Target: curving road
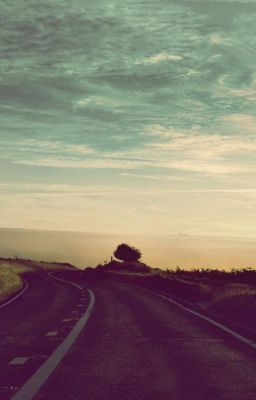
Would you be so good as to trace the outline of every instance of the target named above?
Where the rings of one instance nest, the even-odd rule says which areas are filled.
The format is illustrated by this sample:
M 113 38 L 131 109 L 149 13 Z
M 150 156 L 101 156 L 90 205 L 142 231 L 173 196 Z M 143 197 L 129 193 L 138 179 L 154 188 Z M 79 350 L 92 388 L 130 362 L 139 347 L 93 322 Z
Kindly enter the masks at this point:
M 89 283 L 96 296 L 95 309 L 85 329 L 74 346 L 35 398 L 37 400 L 118 400 L 152 400 L 212 400 L 256 400 L 256 383 L 255 352 L 220 330 L 154 295 L 139 289 L 112 282 Z
M 75 287 L 66 284 L 49 277 L 46 273 L 39 274 L 30 274 L 25 277 L 29 285 L 28 290 L 16 300 L 0 310 L 0 400 L 10 399 L 18 390 L 42 364 L 70 332 L 89 304 L 89 295 L 86 289 L 80 291 Z
M 122 284 L 108 281 L 89 282 L 96 297 L 95 308 L 82 333 L 50 377 L 33 398 L 37 400 L 151 400 L 256 400 L 256 384 L 255 351 L 217 328 L 170 303 L 148 292 Z M 84 283 L 79 282 L 85 288 L 80 291 L 76 288 L 45 276 L 29 277 L 29 289 L 18 301 L 0 311 L 0 400 L 10 399 L 54 350 L 72 328 L 89 304 L 89 297 Z M 22 365 L 8 364 L 16 357 L 28 357 L 27 361 Z M 57 332 L 57 336 L 49 337 L 46 332 Z M 83 300 L 83 307 L 77 307 Z M 62 321 L 72 318 L 68 323 Z M 10 389 L 4 391 L 4 385 Z

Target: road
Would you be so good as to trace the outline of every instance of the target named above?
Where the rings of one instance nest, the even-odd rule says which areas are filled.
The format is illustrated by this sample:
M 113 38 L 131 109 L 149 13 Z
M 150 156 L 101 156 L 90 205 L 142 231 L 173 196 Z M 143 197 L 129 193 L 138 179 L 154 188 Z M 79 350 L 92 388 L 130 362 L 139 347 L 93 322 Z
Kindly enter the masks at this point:
M 255 351 L 219 329 L 151 293 L 119 283 L 107 281 L 89 282 L 96 297 L 94 310 L 85 327 L 75 343 L 46 382 L 34 397 L 35 400 L 139 400 L 214 400 L 256 400 L 256 374 Z M 40 281 L 32 282 L 34 286 L 16 304 L 5 310 L 6 327 L 5 336 L 2 331 L 2 315 L 0 315 L 1 326 L 0 339 L 3 346 L 3 335 L 6 347 L 0 354 L 1 366 L 5 365 L 12 358 L 26 354 L 48 354 L 71 327 L 64 327 L 62 319 L 70 315 L 80 300 L 81 293 L 75 288 L 43 277 Z M 7 384 L 20 387 L 32 372 L 43 360 L 30 360 L 22 366 L 9 366 L 1 379 L 1 385 Z M 49 339 L 44 333 L 55 330 L 60 331 L 59 338 Z M 10 393 L 5 393 L 6 397 L 2 397 L 0 392 L 0 400 L 9 399 Z M 24 336 L 26 330 L 28 336 Z
M 0 400 L 10 399 L 14 394 L 29 378 L 49 356 L 63 340 L 72 329 L 88 306 L 89 302 L 89 297 L 87 289 L 79 290 L 75 287 L 58 281 L 50 277 L 45 273 L 40 274 L 32 274 L 25 276 L 30 288 L 16 300 L 0 310 Z

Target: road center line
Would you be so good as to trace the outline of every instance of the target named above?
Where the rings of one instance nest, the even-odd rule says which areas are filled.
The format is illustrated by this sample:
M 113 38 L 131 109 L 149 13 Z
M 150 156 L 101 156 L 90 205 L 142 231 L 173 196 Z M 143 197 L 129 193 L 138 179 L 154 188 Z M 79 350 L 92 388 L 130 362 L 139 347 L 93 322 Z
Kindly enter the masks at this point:
M 51 337 L 58 335 L 58 331 L 50 331 L 52 332 L 48 332 L 46 335 L 46 336 Z
M 95 296 L 92 290 L 87 289 L 90 297 L 89 305 L 86 311 L 78 321 L 74 327 L 63 341 L 50 356 L 32 376 L 18 391 L 10 400 L 32 400 L 35 395 L 53 372 L 78 337 L 82 330 L 85 326 L 92 312 L 95 302 Z M 80 285 L 50 275 L 53 278 L 67 283 L 82 289 Z
M 30 358 L 28 357 L 18 357 L 14 358 L 11 362 L 10 360 L 9 365 L 22 365 Z

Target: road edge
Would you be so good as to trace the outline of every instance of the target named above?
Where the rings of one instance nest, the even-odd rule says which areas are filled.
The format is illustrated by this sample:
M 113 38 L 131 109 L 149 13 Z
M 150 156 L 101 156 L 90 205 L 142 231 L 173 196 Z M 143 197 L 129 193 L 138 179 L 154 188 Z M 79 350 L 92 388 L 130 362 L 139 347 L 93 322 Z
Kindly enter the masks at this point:
M 86 325 L 93 310 L 95 303 L 95 296 L 93 290 L 86 288 L 90 296 L 90 301 L 88 306 L 85 312 L 66 337 L 58 346 L 54 351 L 48 358 L 27 381 L 16 393 L 10 400 L 32 400 L 33 398 L 57 367 L 68 351 L 75 342 L 81 332 Z M 82 290 L 81 286 L 73 282 L 56 277 L 49 273 L 49 276 L 54 279 L 61 281 L 76 287 L 80 290 Z
M 14 296 L 10 298 L 6 301 L 5 302 L 0 304 L 0 309 L 4 308 L 5 307 L 10 304 L 16 300 L 22 295 L 26 292 L 29 287 L 29 285 L 26 279 L 22 278 L 24 284 L 22 289 L 14 294 Z
M 241 342 L 245 343 L 246 344 L 255 350 L 256 348 L 256 342 L 250 339 L 249 339 L 235 331 L 207 316 L 203 314 L 188 307 L 187 307 L 180 303 L 167 296 L 151 290 L 142 287 L 136 286 L 138 287 L 144 291 L 155 295 L 171 303 L 189 313 L 196 316 L 197 317 L 204 320 L 213 325 L 217 327 L 221 330 L 229 334 L 237 339 Z

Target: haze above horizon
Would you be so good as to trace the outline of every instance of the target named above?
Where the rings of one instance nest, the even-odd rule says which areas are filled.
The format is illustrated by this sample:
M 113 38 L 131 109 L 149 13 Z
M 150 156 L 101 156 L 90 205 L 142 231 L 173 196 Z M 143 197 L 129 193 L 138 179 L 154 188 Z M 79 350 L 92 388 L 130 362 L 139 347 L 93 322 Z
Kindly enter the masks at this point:
M 150 266 L 164 269 L 180 267 L 188 269 L 195 268 L 216 268 L 223 269 L 255 267 L 255 254 L 256 240 L 209 237 L 202 237 L 182 235 L 156 236 L 151 235 L 99 234 L 93 234 L 82 232 L 46 231 L 22 229 L 8 229 L 0 228 L 0 257 L 21 258 L 27 258 L 36 260 L 68 262 L 82 268 L 89 266 L 95 267 L 96 265 L 110 260 L 116 247 L 121 243 L 126 243 L 140 249 L 142 253 L 142 261 Z
M 0 61 L 1 122 L 0 151 L 0 226 L 15 228 L 98 232 L 103 234 L 154 235 L 186 234 L 256 239 L 256 107 L 256 60 L 255 49 L 256 1 L 228 0 L 153 1 L 133 0 L 123 3 L 116 0 L 71 0 L 33 0 L 16 2 L 2 1 L 0 37 L 0 50 L 3 55 Z

